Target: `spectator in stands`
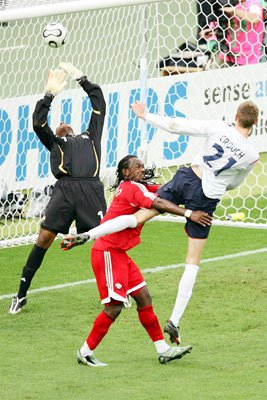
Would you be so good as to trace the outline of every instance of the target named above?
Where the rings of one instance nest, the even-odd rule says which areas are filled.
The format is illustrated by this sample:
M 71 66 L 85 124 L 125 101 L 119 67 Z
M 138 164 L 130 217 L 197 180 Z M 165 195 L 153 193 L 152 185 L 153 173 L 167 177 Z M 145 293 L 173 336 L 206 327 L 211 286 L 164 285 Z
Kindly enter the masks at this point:
M 267 60 L 267 1 L 265 0 L 259 0 L 263 8 L 263 13 L 264 25 L 265 29 L 263 42 L 262 51 L 262 55 L 261 62 L 266 62 Z
M 266 30 L 264 37 L 263 43 L 262 54 L 261 62 L 266 62 L 267 60 L 267 32 Z
M 198 44 L 201 45 L 205 45 L 206 41 L 204 37 L 201 37 L 200 33 L 205 30 L 209 28 L 209 16 L 213 13 L 212 8 L 210 1 L 206 0 L 198 0 L 196 1 L 197 9 L 197 26 L 198 30 L 197 32 Z
M 235 6 L 230 6 L 222 7 L 222 12 L 229 17 L 229 25 L 226 40 L 227 50 L 221 51 L 219 55 L 220 63 L 224 66 L 237 66 L 260 63 L 262 53 L 262 47 L 264 31 L 263 11 L 263 7 L 259 0 L 239 0 L 239 3 Z M 205 38 L 208 41 L 215 37 L 216 39 L 216 30 L 219 27 L 215 24 L 210 24 L 210 27 L 200 32 L 200 36 Z

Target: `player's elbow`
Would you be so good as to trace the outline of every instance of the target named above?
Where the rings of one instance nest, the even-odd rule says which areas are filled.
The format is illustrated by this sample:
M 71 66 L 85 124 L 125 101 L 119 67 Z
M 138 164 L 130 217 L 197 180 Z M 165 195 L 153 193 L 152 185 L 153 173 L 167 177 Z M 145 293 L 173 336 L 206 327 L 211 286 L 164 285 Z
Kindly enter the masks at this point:
M 153 208 L 157 210 L 157 211 L 161 213 L 165 213 L 166 211 L 166 205 L 164 200 L 159 197 L 158 197 L 154 200 L 153 204 Z
M 103 116 L 106 114 L 106 104 L 104 96 L 102 90 L 101 91 L 101 112 Z
M 168 130 L 173 133 L 177 133 L 177 132 L 179 129 L 179 123 L 175 120 L 172 119 L 168 124 Z
M 41 121 L 37 119 L 33 116 L 33 129 L 36 133 L 41 132 L 42 128 L 46 125 L 47 121 L 46 123 L 41 123 Z
M 100 116 L 100 118 L 104 118 L 106 114 L 106 103 L 104 97 L 101 99 L 100 97 L 100 100 L 96 110 L 93 110 L 94 112 Z
M 33 129 L 35 132 L 39 130 L 40 130 L 40 124 L 38 120 L 36 120 L 33 116 Z

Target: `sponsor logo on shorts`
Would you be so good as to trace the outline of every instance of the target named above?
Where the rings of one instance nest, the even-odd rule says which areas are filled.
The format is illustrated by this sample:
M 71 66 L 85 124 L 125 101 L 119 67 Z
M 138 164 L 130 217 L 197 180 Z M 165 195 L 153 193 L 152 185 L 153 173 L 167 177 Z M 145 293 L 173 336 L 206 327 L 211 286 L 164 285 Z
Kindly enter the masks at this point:
M 115 286 L 117 290 L 121 290 L 122 288 L 122 284 L 120 283 L 116 283 Z

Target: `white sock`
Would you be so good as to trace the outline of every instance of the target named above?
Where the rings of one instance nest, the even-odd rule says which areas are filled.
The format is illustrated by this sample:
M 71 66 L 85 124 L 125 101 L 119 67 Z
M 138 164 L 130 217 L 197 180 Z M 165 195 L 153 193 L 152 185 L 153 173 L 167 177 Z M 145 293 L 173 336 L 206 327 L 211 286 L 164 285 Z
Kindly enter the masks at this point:
M 81 348 L 80 347 L 80 352 L 83 357 L 87 356 L 89 355 L 90 357 L 93 353 L 93 352 L 89 347 L 86 341 L 85 341 Z
M 170 347 L 165 341 L 164 339 L 156 341 L 154 343 L 156 350 L 158 354 L 162 353 L 168 350 Z
M 179 321 L 183 314 L 191 297 L 196 278 L 199 268 L 198 266 L 191 264 L 186 264 L 185 269 L 178 286 L 178 291 L 174 308 L 170 319 L 176 327 L 179 325 Z
M 120 216 L 115 218 L 104 222 L 100 225 L 92 229 L 87 232 L 90 236 L 90 240 L 93 240 L 98 238 L 112 233 L 121 231 L 127 228 L 135 228 L 137 225 L 137 220 L 135 216 L 133 215 L 122 215 Z

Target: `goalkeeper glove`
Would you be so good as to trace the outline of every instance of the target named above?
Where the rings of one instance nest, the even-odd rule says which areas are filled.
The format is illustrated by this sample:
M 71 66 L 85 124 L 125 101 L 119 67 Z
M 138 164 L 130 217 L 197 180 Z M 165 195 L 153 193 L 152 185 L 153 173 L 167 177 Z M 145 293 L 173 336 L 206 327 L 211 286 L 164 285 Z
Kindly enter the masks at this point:
M 81 78 L 85 77 L 84 73 L 82 72 L 71 64 L 72 63 L 62 62 L 59 65 L 59 67 L 63 69 L 66 73 L 68 73 L 71 78 L 77 81 L 80 81 L 81 79 Z
M 90 238 L 90 235 L 88 234 L 81 234 L 77 235 L 69 236 L 63 239 L 60 244 L 63 251 L 71 250 L 72 248 L 77 246 L 82 245 L 87 242 Z
M 46 93 L 50 93 L 55 96 L 63 90 L 67 83 L 66 78 L 66 74 L 61 70 L 58 69 L 54 70 L 49 70 L 48 78 L 47 81 L 45 85 L 45 91 Z

